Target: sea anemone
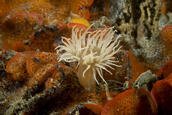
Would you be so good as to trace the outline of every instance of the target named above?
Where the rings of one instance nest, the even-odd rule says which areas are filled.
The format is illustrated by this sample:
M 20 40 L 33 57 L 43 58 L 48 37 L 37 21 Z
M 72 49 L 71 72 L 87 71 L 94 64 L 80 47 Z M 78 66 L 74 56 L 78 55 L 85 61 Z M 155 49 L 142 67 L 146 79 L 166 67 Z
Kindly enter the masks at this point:
M 119 48 L 121 34 L 120 36 L 119 34 L 115 39 L 114 36 L 115 30 L 114 32 L 113 27 L 101 29 L 98 29 L 94 31 L 90 31 L 91 26 L 86 29 L 83 29 L 75 27 L 72 28 L 72 37 L 70 38 L 62 37 L 62 41 L 63 45 L 59 45 L 55 48 L 59 56 L 58 60 L 61 61 L 69 62 L 69 63 L 73 62 L 77 62 L 77 70 L 78 68 L 77 76 L 81 85 L 88 90 L 92 90 L 96 85 L 96 81 L 98 85 L 99 83 L 96 77 L 97 73 L 103 81 L 107 84 L 107 83 L 103 77 L 103 69 L 111 74 L 113 74 L 106 68 L 114 69 L 113 66 L 119 67 L 121 66 L 117 64 L 115 64 L 119 62 L 115 59 L 114 55 L 120 51 L 121 45 Z

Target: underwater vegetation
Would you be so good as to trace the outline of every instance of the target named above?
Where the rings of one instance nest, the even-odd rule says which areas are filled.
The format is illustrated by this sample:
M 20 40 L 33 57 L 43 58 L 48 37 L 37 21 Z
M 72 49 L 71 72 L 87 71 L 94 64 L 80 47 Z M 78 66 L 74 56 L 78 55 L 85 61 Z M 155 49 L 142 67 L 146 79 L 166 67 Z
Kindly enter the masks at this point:
M 5 115 L 98 115 L 172 115 L 172 20 L 172 0 L 77 0 L 0 0 L 1 7 L 0 8 L 0 114 Z

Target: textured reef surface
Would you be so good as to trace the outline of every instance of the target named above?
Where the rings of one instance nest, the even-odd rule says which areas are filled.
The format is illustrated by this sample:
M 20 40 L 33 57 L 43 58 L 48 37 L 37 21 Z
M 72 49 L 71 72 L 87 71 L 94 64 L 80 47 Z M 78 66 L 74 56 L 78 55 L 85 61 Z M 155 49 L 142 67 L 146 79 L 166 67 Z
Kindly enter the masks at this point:
M 0 93 L 0 115 L 93 115 L 172 115 L 172 22 L 172 0 L 0 0 Z

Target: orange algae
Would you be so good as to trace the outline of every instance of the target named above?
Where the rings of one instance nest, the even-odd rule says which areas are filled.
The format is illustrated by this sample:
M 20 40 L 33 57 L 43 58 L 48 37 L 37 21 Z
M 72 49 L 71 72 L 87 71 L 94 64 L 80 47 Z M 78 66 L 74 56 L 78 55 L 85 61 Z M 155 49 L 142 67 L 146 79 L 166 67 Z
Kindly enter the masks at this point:
M 52 1 L 46 0 L 39 0 L 33 1 L 35 0 L 27 1 L 29 0 L 20 1 L 22 0 L 12 1 L 8 2 L 4 0 L 2 0 L 1 2 L 0 0 L 1 5 L 6 6 L 4 7 L 0 7 L 0 16 L 2 20 L 2 24 L 1 28 L 2 32 L 2 36 L 1 39 L 3 43 L 1 48 L 9 49 L 13 49 L 17 51 L 24 51 L 40 49 L 42 51 L 54 51 L 54 46 L 53 46 L 54 38 L 55 33 L 49 32 L 41 33 L 40 36 L 36 36 L 40 39 L 31 41 L 32 42 L 30 46 L 23 45 L 22 41 L 21 43 L 17 42 L 18 41 L 28 40 L 35 32 L 36 31 L 41 29 L 41 25 L 43 25 L 52 26 L 50 25 L 56 26 L 60 29 L 63 28 L 58 25 L 61 23 L 67 23 L 69 18 L 76 18 L 77 16 L 83 19 L 89 19 L 89 11 L 88 9 L 92 4 L 94 0 L 67 0 L 53 1 L 52 5 Z M 88 26 L 88 21 L 84 21 L 85 25 Z M 53 38 L 53 39 L 44 39 L 48 37 L 51 38 Z M 46 40 L 45 41 L 47 42 L 40 42 L 42 41 Z M 22 32 L 21 30 L 22 27 Z
M 2 7 L 0 7 L 0 16 L 2 19 L 3 20 L 4 20 L 6 16 L 10 13 L 11 10 L 16 8 L 17 6 L 21 6 L 19 5 L 30 1 L 32 0 L 9 0 L 11 1 L 4 0 L 0 0 L 0 2 L 1 6 L 4 6 Z
M 147 90 L 143 89 L 130 89 L 126 91 L 119 94 L 112 100 L 108 102 L 105 105 L 102 110 L 101 115 L 146 115 L 152 115 L 156 114 L 157 110 L 156 102 L 154 100 L 151 95 Z
M 172 61 L 168 62 L 159 70 L 157 74 L 159 76 L 157 77 L 161 77 L 165 78 L 169 76 L 170 74 L 171 72 L 172 74 L 172 62 L 170 62 Z
M 161 0 L 161 5 L 162 3 L 161 8 L 161 12 L 165 15 L 170 11 L 172 11 L 171 5 L 172 7 L 172 1 L 170 0 Z
M 102 106 L 95 104 L 84 104 L 85 106 L 97 115 L 100 115 L 101 113 Z
M 31 50 L 29 49 L 31 48 L 27 45 L 24 45 L 26 44 L 22 41 L 19 41 L 15 43 L 12 49 L 13 50 L 20 52 L 27 51 Z
M 48 77 L 50 77 L 53 73 L 56 67 L 55 64 L 51 63 L 47 63 L 49 64 L 46 64 L 40 67 L 42 68 L 38 69 L 31 79 L 29 79 L 28 83 L 27 81 L 27 86 L 31 88 L 32 87 L 35 85 L 40 84 L 41 84 L 45 81 L 46 81 Z
M 168 25 L 164 27 L 161 31 L 161 35 L 160 36 L 164 43 L 166 47 L 166 53 L 165 51 L 166 55 L 169 55 L 172 60 L 172 50 L 171 52 L 172 46 L 172 25 Z
M 57 56 L 51 53 L 41 52 L 39 53 L 35 53 L 35 55 L 27 60 L 26 65 L 27 71 L 31 78 L 32 77 L 33 77 L 35 73 L 38 69 L 39 68 L 44 65 L 48 63 L 53 62 L 55 59 L 56 61 Z
M 83 18 L 87 19 L 87 21 L 90 17 L 90 13 L 88 9 L 92 4 L 94 1 L 95 0 L 71 0 L 72 3 L 71 4 L 72 7 L 71 8 L 72 13 L 77 14 Z
M 153 86 L 152 93 L 154 96 L 156 100 L 158 105 L 159 113 L 163 115 L 171 115 L 172 111 L 171 106 L 172 108 L 172 75 L 171 73 L 168 77 L 162 80 L 156 82 Z
M 58 8 L 57 12 L 60 16 L 64 18 L 68 17 L 77 18 L 82 18 L 89 19 L 90 17 L 90 13 L 88 8 L 91 6 L 94 1 L 95 0 L 64 0 L 52 1 L 48 0 L 49 2 L 57 8 Z
M 144 65 L 144 64 L 139 61 L 133 54 L 130 50 L 128 53 L 130 59 L 132 70 L 132 78 L 130 82 L 132 83 L 133 82 L 138 78 L 140 74 L 146 71 L 147 71 L 147 69 Z
M 33 79 L 39 79 L 39 77 L 43 77 L 43 76 L 47 77 L 47 74 L 52 72 L 53 70 L 52 68 L 55 66 L 55 61 L 57 57 L 58 56 L 52 53 L 40 52 L 41 53 L 31 52 L 25 52 L 21 53 L 17 53 L 13 58 L 9 60 L 6 66 L 6 71 L 11 74 L 12 74 L 12 79 L 21 81 L 27 79 L 28 76 L 32 78 L 33 77 L 34 77 L 37 72 L 37 76 L 40 76 Z M 51 67 L 46 68 L 46 65 Z M 42 69 L 42 70 L 40 69 L 41 67 Z M 50 66 L 54 66 L 52 67 Z
M 46 82 L 45 83 L 45 88 L 50 88 L 56 85 L 57 85 L 57 83 L 60 78 L 61 74 L 59 70 L 57 69 L 55 69 L 54 74 L 53 72 L 52 77 L 48 78 Z
M 161 31 L 161 36 L 163 39 L 167 39 L 168 41 L 172 42 L 172 25 L 168 25 L 164 27 Z
M 31 54 L 34 52 L 27 52 L 23 53 L 18 53 L 10 60 L 8 62 L 6 66 L 6 71 L 11 74 L 12 74 L 12 78 L 15 80 L 17 80 L 21 81 L 25 79 L 26 79 L 26 66 L 25 66 L 27 58 L 29 58 L 29 57 L 34 54 Z
M 37 15 L 30 15 L 31 17 L 41 19 L 40 16 L 45 18 L 41 21 L 43 21 L 47 23 L 51 23 L 51 21 L 62 22 L 66 20 L 67 20 L 67 18 L 71 16 L 78 17 L 78 16 L 82 18 L 89 19 L 90 16 L 88 8 L 91 6 L 94 1 L 95 0 L 60 0 L 56 1 L 44 0 L 30 0 L 32 1 L 26 0 L 19 0 L 15 1 L 13 0 L 9 2 L 2 0 L 1 2 L 0 0 L 1 5 L 5 6 L 3 7 L 1 7 L 0 10 L 0 16 L 4 18 L 3 19 L 4 21 L 9 18 L 10 18 L 16 14 L 22 16 L 20 15 L 27 16 L 30 12 L 39 14 L 39 16 Z M 24 12 L 22 13 L 17 13 L 19 12 Z
M 20 53 L 19 53 L 13 57 L 7 64 L 6 67 L 6 71 L 9 73 L 13 74 L 13 78 L 14 80 L 18 80 L 25 76 L 25 70 L 21 69 L 24 68 L 26 61 L 24 56 Z
M 53 31 L 49 30 L 43 30 L 43 31 L 34 36 L 30 39 L 31 43 L 29 45 L 30 49 L 36 51 L 34 50 L 39 49 L 41 51 L 53 52 L 54 51 L 54 47 L 53 44 L 55 40 L 54 38 L 57 34 L 58 31 L 56 30 Z
M 27 39 L 32 35 L 35 30 L 36 26 L 38 26 L 42 25 L 43 21 L 42 17 L 40 13 L 32 10 L 31 12 L 31 10 L 34 5 L 32 6 L 33 1 L 31 1 L 27 3 L 21 3 L 21 5 L 16 5 L 15 8 L 11 9 L 10 11 L 2 21 L 2 25 L 0 29 L 1 29 L 2 33 L 2 35 L 1 39 L 3 42 L 3 48 L 7 49 L 11 49 L 12 47 L 16 47 L 15 44 L 18 41 L 26 40 Z M 7 7 L 11 7 L 9 6 L 13 3 L 9 4 L 8 5 Z M 30 6 L 32 7 L 29 7 Z

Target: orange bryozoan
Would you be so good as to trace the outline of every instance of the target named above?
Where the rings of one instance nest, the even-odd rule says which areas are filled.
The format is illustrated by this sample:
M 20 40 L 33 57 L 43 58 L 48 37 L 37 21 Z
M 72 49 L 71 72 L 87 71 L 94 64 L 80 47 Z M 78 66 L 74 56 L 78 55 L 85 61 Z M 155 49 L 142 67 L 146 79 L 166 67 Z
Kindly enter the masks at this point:
M 70 38 L 62 37 L 62 41 L 63 45 L 60 45 L 56 47 L 57 52 L 59 55 L 59 61 L 63 61 L 71 63 L 72 62 L 77 62 L 78 66 L 76 67 L 78 68 L 77 72 L 77 76 L 81 85 L 86 89 L 88 90 L 92 90 L 96 85 L 96 81 L 98 85 L 99 83 L 96 77 L 97 73 L 103 81 L 107 84 L 104 78 L 103 77 L 103 69 L 111 74 L 113 74 L 107 68 L 114 69 L 112 66 L 119 67 L 121 67 L 115 63 L 118 63 L 114 56 L 117 52 L 118 53 L 121 48 L 121 45 L 119 48 L 121 34 L 115 38 L 114 37 L 115 30 L 114 32 L 113 27 L 101 29 L 98 29 L 94 31 L 91 31 L 91 26 L 86 29 L 82 29 L 75 26 L 72 30 L 72 37 Z

